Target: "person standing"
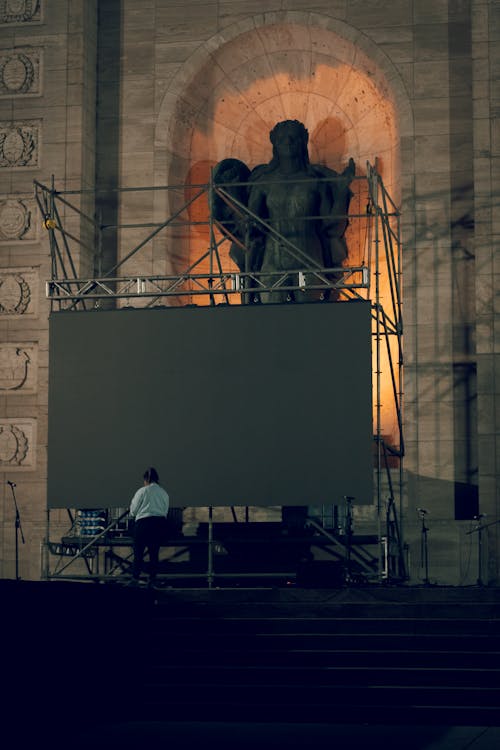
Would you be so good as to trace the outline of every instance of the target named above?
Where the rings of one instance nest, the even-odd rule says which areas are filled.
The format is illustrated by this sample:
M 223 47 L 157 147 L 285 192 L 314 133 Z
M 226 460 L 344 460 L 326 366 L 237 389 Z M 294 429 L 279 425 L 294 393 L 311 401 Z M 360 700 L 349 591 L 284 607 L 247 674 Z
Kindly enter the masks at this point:
M 133 538 L 134 536 L 133 549 L 134 556 L 132 572 L 133 576 L 131 584 L 138 584 L 141 573 L 144 567 L 144 557 L 147 548 L 149 556 L 149 584 L 153 585 L 156 579 L 159 563 L 159 550 L 166 538 L 167 530 L 167 518 L 169 507 L 169 495 L 159 484 L 159 477 L 155 467 L 149 467 L 143 475 L 143 485 L 133 496 L 129 510 L 129 516 L 134 521 Z

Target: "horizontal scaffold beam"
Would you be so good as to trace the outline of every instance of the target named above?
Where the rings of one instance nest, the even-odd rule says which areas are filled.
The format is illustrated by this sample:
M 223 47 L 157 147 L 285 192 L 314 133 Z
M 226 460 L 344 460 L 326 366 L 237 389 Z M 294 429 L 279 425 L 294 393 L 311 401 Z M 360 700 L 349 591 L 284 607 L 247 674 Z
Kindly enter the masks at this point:
M 304 291 L 334 291 L 367 289 L 369 284 L 369 272 L 366 266 L 321 269 L 321 272 L 308 268 L 288 270 L 271 273 L 233 273 L 187 274 L 164 276 L 123 276 L 112 278 L 107 277 L 90 279 L 52 279 L 46 283 L 46 297 L 52 301 L 73 302 L 84 300 L 152 298 L 156 300 L 166 297 L 178 297 L 204 295 L 238 295 L 245 293 Z

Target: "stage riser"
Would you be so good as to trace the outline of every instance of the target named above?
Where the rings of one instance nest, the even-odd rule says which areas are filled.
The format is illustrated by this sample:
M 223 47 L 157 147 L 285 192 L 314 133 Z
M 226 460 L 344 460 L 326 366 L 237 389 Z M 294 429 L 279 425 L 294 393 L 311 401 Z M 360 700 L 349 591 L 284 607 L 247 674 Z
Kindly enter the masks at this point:
M 251 646 L 244 652 L 235 648 L 212 651 L 208 645 L 206 650 L 183 650 L 179 653 L 169 654 L 168 665 L 162 664 L 162 651 L 155 653 L 155 677 L 177 684 L 179 666 L 186 670 L 203 667 L 210 670 L 212 674 L 222 668 L 237 670 L 244 669 L 286 669 L 291 673 L 293 669 L 317 670 L 334 669 L 339 672 L 343 669 L 364 669 L 361 679 L 372 678 L 379 681 L 384 670 L 415 670 L 412 680 L 419 676 L 417 671 L 425 668 L 430 676 L 430 670 L 450 670 L 449 675 L 439 673 L 442 679 L 455 685 L 457 664 L 463 669 L 471 670 L 471 675 L 465 677 L 473 683 L 477 680 L 481 683 L 485 679 L 489 679 L 489 675 L 477 670 L 490 670 L 494 684 L 500 684 L 500 655 L 499 651 L 480 653 L 474 652 L 464 653 L 427 651 L 423 648 L 419 651 L 370 651 L 366 643 L 366 650 L 360 651 L 339 650 L 335 652 L 318 650 L 312 650 L 310 643 L 303 645 L 303 651 L 295 652 L 279 648 L 262 651 L 252 650 Z M 387 679 L 395 680 L 395 675 L 387 671 Z M 340 647 L 340 643 L 334 643 L 335 647 Z M 370 674 L 369 670 L 377 670 Z
M 330 634 L 365 634 L 384 635 L 409 634 L 414 636 L 445 635 L 483 635 L 494 637 L 498 634 L 497 627 L 500 618 L 483 617 L 455 619 L 451 617 L 447 618 L 432 619 L 431 615 L 412 618 L 387 617 L 383 618 L 373 618 L 367 613 L 356 618 L 342 617 L 312 617 L 308 618 L 290 617 L 277 618 L 270 615 L 267 619 L 263 617 L 242 616 L 238 618 L 230 617 L 210 618 L 202 615 L 207 628 L 215 627 L 215 634 L 287 635 L 286 634 L 298 635 L 302 633 L 309 635 Z M 162 618 L 154 623 L 155 632 L 163 634 L 168 631 L 181 637 L 191 631 L 198 635 L 199 619 L 193 618 L 177 618 Z
M 6 643 L 22 643 L 5 677 L 10 692 L 9 715 L 22 717 L 26 712 L 70 730 L 75 722 L 97 727 L 124 717 L 127 722 L 151 721 L 328 723 L 332 725 L 349 723 L 478 726 L 500 726 L 500 617 L 497 590 L 388 591 L 381 588 L 325 590 L 196 591 L 128 589 L 117 585 L 5 582 L 1 585 L 6 625 Z M 29 625 L 29 638 L 18 640 Z
M 272 721 L 398 723 L 453 723 L 459 725 L 495 724 L 500 718 L 500 614 L 495 595 L 463 596 L 463 601 L 454 600 L 407 602 L 387 601 L 355 601 L 360 595 L 345 593 L 346 601 L 304 601 L 297 591 L 295 601 L 259 601 L 256 595 L 240 593 L 240 601 L 217 591 L 197 601 L 195 593 L 175 606 L 176 596 L 167 592 L 159 595 L 152 625 L 154 634 L 149 657 L 150 668 L 144 668 L 145 694 L 155 697 L 142 706 L 147 719 L 218 721 Z
M 214 722 L 233 723 L 237 722 L 254 724 L 259 723 L 312 724 L 332 725 L 332 734 L 336 725 L 353 725 L 357 727 L 361 725 L 406 725 L 410 727 L 420 726 L 495 727 L 500 726 L 500 710 L 481 707 L 470 708 L 427 705 L 423 707 L 399 706 L 392 706 L 388 700 L 378 705 L 364 705 L 357 702 L 355 705 L 335 705 L 320 702 L 312 706 L 300 704 L 286 705 L 266 704 L 246 706 L 229 702 L 211 704 L 204 701 L 200 706 L 192 704 L 174 705 L 167 709 L 161 704 L 157 710 L 148 711 L 143 717 L 143 721 Z

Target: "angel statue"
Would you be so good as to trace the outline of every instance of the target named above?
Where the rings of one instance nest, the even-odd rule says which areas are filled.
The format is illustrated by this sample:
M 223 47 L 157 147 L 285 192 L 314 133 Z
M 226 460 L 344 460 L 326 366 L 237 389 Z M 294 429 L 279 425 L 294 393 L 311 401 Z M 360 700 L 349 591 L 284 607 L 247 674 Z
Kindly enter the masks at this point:
M 242 273 L 258 274 L 259 284 L 253 281 L 252 301 L 269 302 L 295 302 L 332 299 L 331 290 L 307 288 L 322 283 L 315 274 L 306 272 L 308 268 L 312 270 L 339 268 L 348 255 L 345 233 L 348 225 L 347 215 L 352 194 L 350 184 L 355 174 L 355 164 L 352 158 L 343 172 L 339 173 L 325 166 L 310 163 L 308 152 L 308 131 L 302 123 L 296 120 L 287 120 L 277 123 L 269 134 L 274 153 L 270 163 L 259 165 L 251 170 L 239 159 L 224 159 L 216 165 L 213 175 L 215 188 L 212 197 L 213 216 L 231 242 L 230 256 Z M 279 287 L 298 287 L 297 270 L 305 271 L 300 291 L 279 291 Z M 327 275 L 331 282 L 335 277 L 335 273 Z M 279 279 L 276 290 L 270 289 Z M 290 270 L 290 276 L 282 274 Z

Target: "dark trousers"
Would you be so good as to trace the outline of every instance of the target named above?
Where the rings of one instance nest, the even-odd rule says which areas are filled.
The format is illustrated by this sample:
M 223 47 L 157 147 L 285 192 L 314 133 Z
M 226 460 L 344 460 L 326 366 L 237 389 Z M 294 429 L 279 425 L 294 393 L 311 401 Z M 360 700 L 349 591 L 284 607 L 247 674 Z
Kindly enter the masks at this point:
M 151 516 L 136 521 L 134 525 L 134 546 L 133 577 L 138 579 L 142 570 L 144 569 L 144 557 L 147 548 L 149 557 L 149 571 L 150 579 L 154 580 L 157 574 L 159 561 L 159 551 L 166 538 L 167 523 L 165 517 L 155 516 Z

